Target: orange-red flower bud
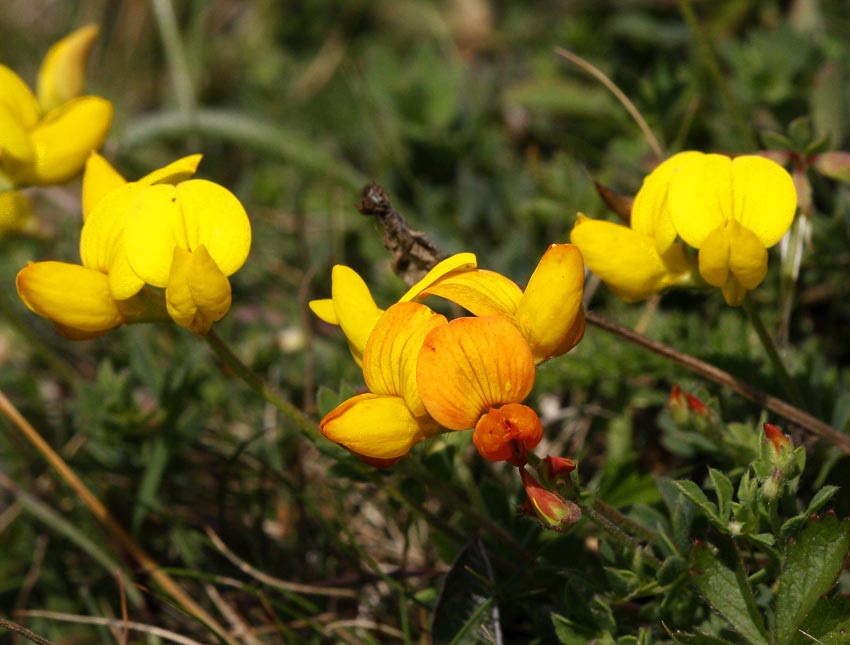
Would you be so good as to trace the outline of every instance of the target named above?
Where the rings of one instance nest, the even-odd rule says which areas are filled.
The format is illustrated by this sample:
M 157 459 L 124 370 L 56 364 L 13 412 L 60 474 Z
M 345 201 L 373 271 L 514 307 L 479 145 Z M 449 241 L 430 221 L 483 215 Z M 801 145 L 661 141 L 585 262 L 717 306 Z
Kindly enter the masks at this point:
M 560 531 L 566 530 L 578 522 L 581 516 L 581 511 L 577 505 L 565 499 L 560 495 L 541 486 L 537 480 L 523 467 L 520 472 L 528 500 L 521 508 L 525 513 L 533 509 L 538 519 L 548 527 Z
M 763 428 L 765 436 L 770 442 L 774 449 L 777 455 L 782 453 L 785 450 L 793 449 L 793 445 L 789 437 L 785 434 L 775 425 L 765 422 Z
M 519 403 L 511 403 L 497 408 L 491 408 L 477 422 L 473 436 L 473 442 L 480 454 L 486 459 L 492 461 L 507 461 L 513 465 L 520 467 L 525 466 L 527 450 L 532 450 L 542 439 L 543 429 L 538 416 L 531 408 Z
M 570 473 L 576 468 L 576 462 L 568 458 L 557 456 L 548 456 L 539 462 L 538 471 L 545 480 L 550 482 L 562 480 L 568 478 Z

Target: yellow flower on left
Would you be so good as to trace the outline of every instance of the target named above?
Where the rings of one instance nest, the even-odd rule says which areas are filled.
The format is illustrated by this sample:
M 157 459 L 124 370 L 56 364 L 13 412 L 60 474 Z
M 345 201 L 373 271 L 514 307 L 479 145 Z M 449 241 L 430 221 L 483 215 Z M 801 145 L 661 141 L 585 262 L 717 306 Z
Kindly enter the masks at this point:
M 242 266 L 250 250 L 251 228 L 246 212 L 235 196 L 223 187 L 205 180 L 190 179 L 200 160 L 200 154 L 183 158 L 129 184 L 100 156 L 93 153 L 87 164 L 83 182 L 83 227 L 80 246 L 82 266 L 55 262 L 32 263 L 17 276 L 18 294 L 31 310 L 52 320 L 64 335 L 74 338 L 92 337 L 128 322 L 170 319 L 202 335 L 228 312 L 232 300 L 228 277 Z M 158 291 L 146 289 L 146 285 L 164 289 L 164 300 Z
M 93 96 L 81 96 L 86 59 L 98 33 L 98 26 L 89 25 L 74 32 L 54 45 L 43 60 L 38 79 L 38 99 L 14 71 L 0 64 L 0 191 L 26 185 L 45 185 L 65 182 L 80 172 L 89 153 L 101 146 L 109 131 L 113 115 L 112 103 L 102 98 Z

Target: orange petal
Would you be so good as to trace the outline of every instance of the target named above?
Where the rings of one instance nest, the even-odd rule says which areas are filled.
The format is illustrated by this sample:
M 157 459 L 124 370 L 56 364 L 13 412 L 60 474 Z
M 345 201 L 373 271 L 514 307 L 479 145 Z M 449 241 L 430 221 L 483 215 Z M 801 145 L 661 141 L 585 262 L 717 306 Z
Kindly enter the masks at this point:
M 507 318 L 500 316 L 477 318 L 460 318 L 431 330 L 425 339 L 417 364 L 417 380 L 421 397 L 427 411 L 437 422 L 449 429 L 460 430 L 474 427 L 480 416 L 488 409 L 503 404 L 523 401 L 532 388 L 535 374 L 534 361 L 527 343 L 515 325 Z
M 432 329 L 446 323 L 445 317 L 435 313 L 426 306 L 418 303 L 402 302 L 391 306 L 380 318 L 369 336 L 363 355 L 363 372 L 365 381 L 371 392 L 402 397 L 414 416 L 421 417 L 427 413 L 419 395 L 416 379 L 417 358 L 426 336 Z
M 480 455 L 489 461 L 507 461 L 516 466 L 521 467 L 526 463 L 526 451 L 531 450 L 539 443 L 543 435 L 542 423 L 536 413 L 530 407 L 517 403 L 511 403 L 498 408 L 492 408 L 479 419 L 473 434 L 473 442 Z
M 458 304 L 477 316 L 503 315 L 513 318 L 522 295 L 522 291 L 514 282 L 497 272 L 479 269 L 449 275 L 437 281 L 422 291 L 422 297 L 432 295 L 441 297 Z
M 428 273 L 408 290 L 399 300 L 399 302 L 419 299 L 420 293 L 436 281 L 448 275 L 468 271 L 475 268 L 477 264 L 476 256 L 471 253 L 466 252 L 456 254 L 445 259 L 436 264 Z

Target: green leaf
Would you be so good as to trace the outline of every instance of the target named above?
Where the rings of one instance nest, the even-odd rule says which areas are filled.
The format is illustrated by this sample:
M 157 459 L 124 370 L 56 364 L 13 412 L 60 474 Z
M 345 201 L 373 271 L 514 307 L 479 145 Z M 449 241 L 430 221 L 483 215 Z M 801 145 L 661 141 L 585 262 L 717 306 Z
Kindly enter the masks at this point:
M 431 629 L 433 642 L 460 644 L 495 643 L 501 645 L 502 641 L 498 610 L 493 598 L 493 572 L 482 543 L 477 539 L 473 539 L 463 550 L 456 559 L 445 578 L 442 589 L 434 610 Z
M 719 637 L 699 633 L 693 634 L 684 633 L 676 631 L 675 636 L 678 642 L 684 645 L 735 645 L 732 642 Z
M 728 477 L 722 472 L 709 467 L 709 476 L 717 495 L 720 519 L 724 524 L 728 523 L 731 512 L 731 503 L 734 492 L 734 488 Z
M 753 645 L 767 645 L 766 633 L 761 616 L 756 606 L 754 596 L 739 565 L 734 572 L 721 561 L 710 546 L 700 542 L 694 549 L 692 570 L 691 575 L 700 593 L 711 606 L 737 631 Z
M 148 446 L 149 452 L 147 456 L 145 469 L 139 489 L 133 511 L 131 523 L 131 529 L 135 534 L 139 529 L 145 517 L 150 510 L 158 507 L 157 494 L 165 471 L 169 456 L 168 448 L 162 436 L 156 436 Z
M 710 501 L 700 487 L 690 480 L 677 480 L 675 484 L 683 494 L 701 509 L 709 519 L 718 524 L 723 524 L 719 516 L 717 507 L 714 503 Z
M 846 645 L 850 632 L 850 597 L 841 596 L 831 599 L 821 598 L 807 617 L 802 626 L 798 629 L 792 642 L 793 645 L 811 645 L 816 642 L 825 645 Z
M 809 516 L 813 515 L 819 511 L 834 494 L 838 492 L 839 487 L 830 485 L 821 488 L 813 497 L 806 511 L 806 515 Z
M 780 579 L 776 602 L 776 634 L 779 645 L 785 645 L 791 642 L 800 626 L 821 596 L 830 590 L 842 569 L 850 547 L 850 521 L 844 520 L 840 522 L 832 512 L 819 517 L 811 518 L 803 528 L 797 539 L 790 542 Z

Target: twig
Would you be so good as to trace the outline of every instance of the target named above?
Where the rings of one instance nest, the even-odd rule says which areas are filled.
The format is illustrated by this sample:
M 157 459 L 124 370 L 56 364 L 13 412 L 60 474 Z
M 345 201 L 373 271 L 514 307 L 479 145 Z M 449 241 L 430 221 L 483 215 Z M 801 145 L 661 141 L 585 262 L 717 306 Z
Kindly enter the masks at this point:
M 51 642 L 37 635 L 30 630 L 18 624 L 0 617 L 0 626 L 5 628 L 24 637 L 38 645 L 53 645 Z
M 850 455 L 850 435 L 843 434 L 829 425 L 785 401 L 772 396 L 719 368 L 612 322 L 592 312 L 586 312 L 586 319 L 588 323 L 656 353 L 683 366 L 697 374 L 728 388 L 792 422 L 813 434 L 825 439 L 846 453 Z
M 608 76 L 585 59 L 561 47 L 556 47 L 554 52 L 567 59 L 594 77 L 617 98 L 637 124 L 653 151 L 657 159 L 661 160 L 664 156 L 663 150 L 654 134 L 640 113 L 631 101 Z

